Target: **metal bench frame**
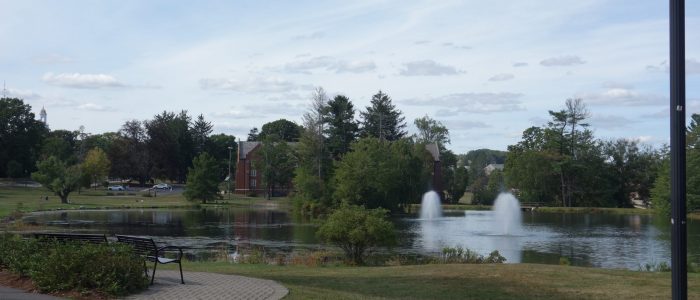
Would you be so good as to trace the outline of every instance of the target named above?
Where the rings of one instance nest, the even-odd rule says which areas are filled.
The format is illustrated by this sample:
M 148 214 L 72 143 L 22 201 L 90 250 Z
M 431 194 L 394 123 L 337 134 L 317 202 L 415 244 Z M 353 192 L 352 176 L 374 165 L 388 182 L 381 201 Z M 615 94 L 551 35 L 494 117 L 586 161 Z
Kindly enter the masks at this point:
M 146 261 L 153 262 L 154 264 L 153 271 L 151 277 L 151 285 L 153 284 L 156 270 L 158 264 L 178 263 L 179 267 L 181 279 L 181 283 L 185 284 L 183 276 L 181 261 L 183 254 L 182 247 L 170 246 L 158 247 L 153 239 L 141 237 L 132 236 L 116 235 L 118 243 L 122 243 L 127 244 L 133 247 L 134 253 L 144 258 L 144 271 L 147 277 L 148 275 Z M 176 259 L 167 258 L 160 255 L 161 253 L 176 250 L 179 252 Z

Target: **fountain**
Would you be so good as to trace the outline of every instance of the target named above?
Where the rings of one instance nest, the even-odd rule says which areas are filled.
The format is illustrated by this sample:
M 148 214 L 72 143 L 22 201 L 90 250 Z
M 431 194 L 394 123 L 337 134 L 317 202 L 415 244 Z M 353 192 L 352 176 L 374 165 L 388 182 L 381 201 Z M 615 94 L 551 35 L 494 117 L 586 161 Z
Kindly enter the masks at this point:
M 442 217 L 442 211 L 441 207 L 440 198 L 438 194 L 434 191 L 428 191 L 423 195 L 422 199 L 420 215 L 420 219 L 434 219 Z
M 520 235 L 522 219 L 520 206 L 518 200 L 511 193 L 500 193 L 496 199 L 493 207 L 494 215 L 494 221 L 496 225 L 496 234 L 505 235 Z

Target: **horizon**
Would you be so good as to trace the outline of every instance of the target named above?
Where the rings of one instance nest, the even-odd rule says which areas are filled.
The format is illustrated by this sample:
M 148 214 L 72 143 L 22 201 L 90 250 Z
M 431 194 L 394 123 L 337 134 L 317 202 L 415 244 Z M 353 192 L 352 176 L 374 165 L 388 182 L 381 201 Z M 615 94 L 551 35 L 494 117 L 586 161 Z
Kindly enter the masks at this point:
M 0 38 L 6 46 L 0 50 L 0 76 L 7 84 L 8 97 L 23 98 L 37 116 L 42 107 L 46 108 L 50 129 L 76 130 L 82 125 L 92 134 L 118 130 L 125 121 L 149 119 L 161 112 L 187 110 L 192 117 L 201 114 L 214 125 L 214 133 L 226 133 L 244 141 L 250 129 L 281 118 L 299 123 L 315 87 L 323 87 L 331 97 L 340 93 L 349 97 L 356 109 L 356 119 L 378 89 L 388 94 L 405 116 L 409 133 L 415 133 L 413 120 L 426 114 L 448 126 L 452 143 L 446 147 L 458 154 L 477 149 L 503 150 L 520 140 L 522 131 L 531 126 L 543 126 L 549 119 L 546 111 L 563 109 L 565 99 L 579 97 L 589 106 L 591 128 L 599 139 L 627 138 L 658 146 L 669 142 L 668 3 L 648 0 L 630 4 L 604 0 L 579 3 L 501 1 L 493 3 L 367 1 L 348 3 L 279 2 L 274 4 L 208 1 L 199 7 L 169 2 L 7 2 L 2 4 Z M 700 112 L 700 3 L 691 2 L 686 5 L 687 115 Z

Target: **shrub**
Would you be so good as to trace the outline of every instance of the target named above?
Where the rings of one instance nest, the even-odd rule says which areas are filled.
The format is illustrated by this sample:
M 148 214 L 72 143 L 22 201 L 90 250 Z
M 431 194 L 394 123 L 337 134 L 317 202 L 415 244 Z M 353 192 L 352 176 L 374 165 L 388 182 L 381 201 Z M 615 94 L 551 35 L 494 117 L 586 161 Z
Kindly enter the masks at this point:
M 442 259 L 444 263 L 467 263 L 471 264 L 494 263 L 502 263 L 506 261 L 506 258 L 500 255 L 500 253 L 496 250 L 491 252 L 488 257 L 478 254 L 478 253 L 467 248 L 457 247 L 445 247 L 442 251 Z
M 394 244 L 396 239 L 393 224 L 386 219 L 387 210 L 381 209 L 374 209 L 370 210 L 360 206 L 346 205 L 334 211 L 322 225 L 317 232 L 320 239 L 334 244 L 343 250 L 346 258 L 351 264 L 363 264 L 364 259 L 367 255 L 367 251 L 376 246 L 390 246 Z
M 25 240 L 13 235 L 5 234 L 0 239 L 0 263 L 12 271 L 23 276 L 29 276 L 41 291 L 48 292 L 74 290 L 81 291 L 94 290 L 116 296 L 124 295 L 136 292 L 147 287 L 148 279 L 143 271 L 143 262 L 141 258 L 133 255 L 133 250 L 126 245 L 100 245 L 80 243 L 57 243 L 43 241 L 39 242 L 33 239 Z

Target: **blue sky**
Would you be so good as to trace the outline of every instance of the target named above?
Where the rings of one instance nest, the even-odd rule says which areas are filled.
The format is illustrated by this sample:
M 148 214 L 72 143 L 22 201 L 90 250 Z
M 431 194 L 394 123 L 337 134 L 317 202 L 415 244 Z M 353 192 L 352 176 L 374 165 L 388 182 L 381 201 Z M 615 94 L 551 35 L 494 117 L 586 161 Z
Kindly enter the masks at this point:
M 117 130 L 128 119 L 147 119 L 164 110 L 188 110 L 192 116 L 202 114 L 221 132 L 244 138 L 249 129 L 283 117 L 299 123 L 315 87 L 323 87 L 330 95 L 343 94 L 349 97 L 360 111 L 379 89 L 387 93 L 404 113 L 411 132 L 413 119 L 427 114 L 449 126 L 453 143 L 447 147 L 459 153 L 478 148 L 504 149 L 518 141 L 524 128 L 547 123 L 547 111 L 562 108 L 566 98 L 580 97 L 587 103 L 591 116 L 589 121 L 597 137 L 638 139 L 656 146 L 668 142 L 668 1 L 508 1 L 336 1 L 200 1 L 193 3 L 174 1 L 0 1 L 0 80 L 6 81 L 9 95 L 24 98 L 36 112 L 46 107 L 50 128 L 76 130 L 82 124 L 91 134 Z M 687 100 L 689 113 L 700 112 L 700 2 L 686 1 Z

